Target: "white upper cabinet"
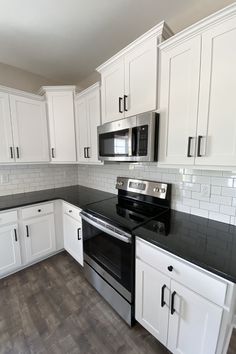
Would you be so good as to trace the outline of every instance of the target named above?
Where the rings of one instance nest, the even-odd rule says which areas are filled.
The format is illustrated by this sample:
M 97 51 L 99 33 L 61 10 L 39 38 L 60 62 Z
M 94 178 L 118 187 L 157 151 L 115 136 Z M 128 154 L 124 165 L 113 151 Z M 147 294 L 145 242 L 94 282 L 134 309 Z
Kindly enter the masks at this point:
M 194 164 L 194 154 L 196 139 L 195 140 L 196 131 L 198 108 L 198 94 L 199 86 L 201 37 L 197 36 L 186 41 L 177 46 L 170 47 L 162 50 L 160 54 L 160 61 L 161 65 L 160 78 L 161 82 L 160 91 L 160 115 L 161 115 L 159 143 L 159 163 L 163 162 L 171 164 Z
M 101 73 L 102 122 L 103 123 L 109 122 L 127 117 L 147 111 L 155 110 L 157 106 L 157 66 L 158 68 L 157 57 L 158 45 L 162 40 L 167 38 L 172 35 L 171 31 L 163 22 L 153 28 L 121 51 L 98 68 L 97 71 Z
M 233 4 L 185 30 L 160 45 L 160 84 L 159 88 L 160 96 L 159 108 L 160 113 L 159 165 L 164 164 L 208 166 L 236 166 L 236 107 L 235 102 L 236 80 L 236 5 Z
M 147 111 L 155 110 L 157 105 L 157 38 L 155 37 L 139 45 L 125 55 L 125 84 L 124 107 L 126 117 Z
M 77 158 L 78 162 L 83 163 L 101 163 L 98 159 L 98 150 L 97 131 L 97 127 L 101 124 L 100 111 L 100 92 L 99 83 L 94 84 L 94 85 L 77 95 L 75 102 L 76 116 L 76 128 L 77 150 Z
M 76 160 L 75 128 L 74 109 L 74 98 L 75 86 L 59 86 L 51 87 L 43 86 L 40 92 L 45 94 L 47 102 L 48 117 L 49 125 L 49 131 L 51 158 L 51 162 L 75 162 Z
M 199 110 L 198 129 L 197 134 L 199 141 L 199 153 L 196 158 L 196 164 L 209 165 L 236 165 L 236 104 L 235 100 L 236 86 L 236 15 L 232 18 L 223 22 L 203 33 L 202 38 L 202 51 L 201 74 L 200 91 Z
M 111 121 L 118 120 L 124 118 L 124 61 L 122 57 L 111 64 L 113 65 L 108 66 L 102 73 L 101 80 L 101 88 L 102 110 L 102 123 L 106 123 Z
M 0 92 L 0 163 L 3 162 L 10 162 L 14 161 L 13 144 L 12 130 L 11 123 L 10 109 L 9 102 L 9 95 L 6 93 Z
M 38 100 L 16 95 L 10 95 L 10 102 L 12 121 L 13 135 L 15 150 L 15 157 L 17 162 L 38 162 L 49 161 L 49 156 L 48 137 L 47 128 L 46 107 L 45 102 L 42 101 L 41 96 Z

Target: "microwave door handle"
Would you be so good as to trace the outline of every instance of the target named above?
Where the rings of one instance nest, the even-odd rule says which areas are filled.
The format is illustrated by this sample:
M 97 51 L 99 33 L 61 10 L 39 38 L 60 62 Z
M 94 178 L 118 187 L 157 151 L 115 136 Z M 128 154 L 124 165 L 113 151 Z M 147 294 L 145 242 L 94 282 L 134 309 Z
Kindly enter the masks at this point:
M 131 157 L 133 156 L 132 150 L 133 142 L 133 130 L 134 129 L 130 128 L 128 130 L 128 156 Z
M 85 213 L 80 213 L 81 218 L 88 223 L 93 226 L 109 235 L 122 241 L 127 243 L 131 243 L 131 237 L 119 234 L 114 231 L 111 230 L 93 220 L 88 217 L 83 214 Z

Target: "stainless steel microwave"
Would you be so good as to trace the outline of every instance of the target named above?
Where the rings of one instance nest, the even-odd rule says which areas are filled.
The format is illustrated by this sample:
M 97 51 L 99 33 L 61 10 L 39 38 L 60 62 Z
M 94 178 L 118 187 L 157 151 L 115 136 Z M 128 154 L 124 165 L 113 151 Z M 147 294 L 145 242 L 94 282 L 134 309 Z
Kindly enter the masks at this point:
M 106 123 L 98 127 L 99 160 L 104 161 L 123 161 L 128 162 L 157 161 L 157 155 L 158 134 L 159 118 L 159 114 L 152 112 L 147 112 L 138 115 L 108 123 Z

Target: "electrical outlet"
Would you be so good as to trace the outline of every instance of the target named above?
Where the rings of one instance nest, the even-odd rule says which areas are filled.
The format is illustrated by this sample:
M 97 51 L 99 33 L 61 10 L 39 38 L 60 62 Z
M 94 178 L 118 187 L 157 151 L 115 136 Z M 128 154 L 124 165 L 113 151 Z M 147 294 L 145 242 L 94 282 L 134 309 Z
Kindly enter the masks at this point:
M 207 184 L 202 184 L 201 187 L 201 196 L 204 197 L 210 197 L 211 191 L 211 186 Z

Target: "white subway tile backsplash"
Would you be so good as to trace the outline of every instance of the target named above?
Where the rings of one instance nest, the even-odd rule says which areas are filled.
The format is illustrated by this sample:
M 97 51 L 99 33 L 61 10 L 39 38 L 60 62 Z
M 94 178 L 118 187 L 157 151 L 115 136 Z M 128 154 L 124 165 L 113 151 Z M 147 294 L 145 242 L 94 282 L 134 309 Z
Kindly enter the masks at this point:
M 225 222 L 235 223 L 236 219 L 234 208 L 236 207 L 236 173 L 232 172 L 201 170 L 197 170 L 189 168 L 185 169 L 184 168 L 176 169 L 158 168 L 156 164 L 152 163 L 134 165 L 133 171 L 129 169 L 128 164 L 106 164 L 103 166 L 78 166 L 78 180 L 80 184 L 116 193 L 115 186 L 116 177 L 119 175 L 148 179 L 159 181 L 168 182 L 172 184 L 172 207 L 173 209 Z

